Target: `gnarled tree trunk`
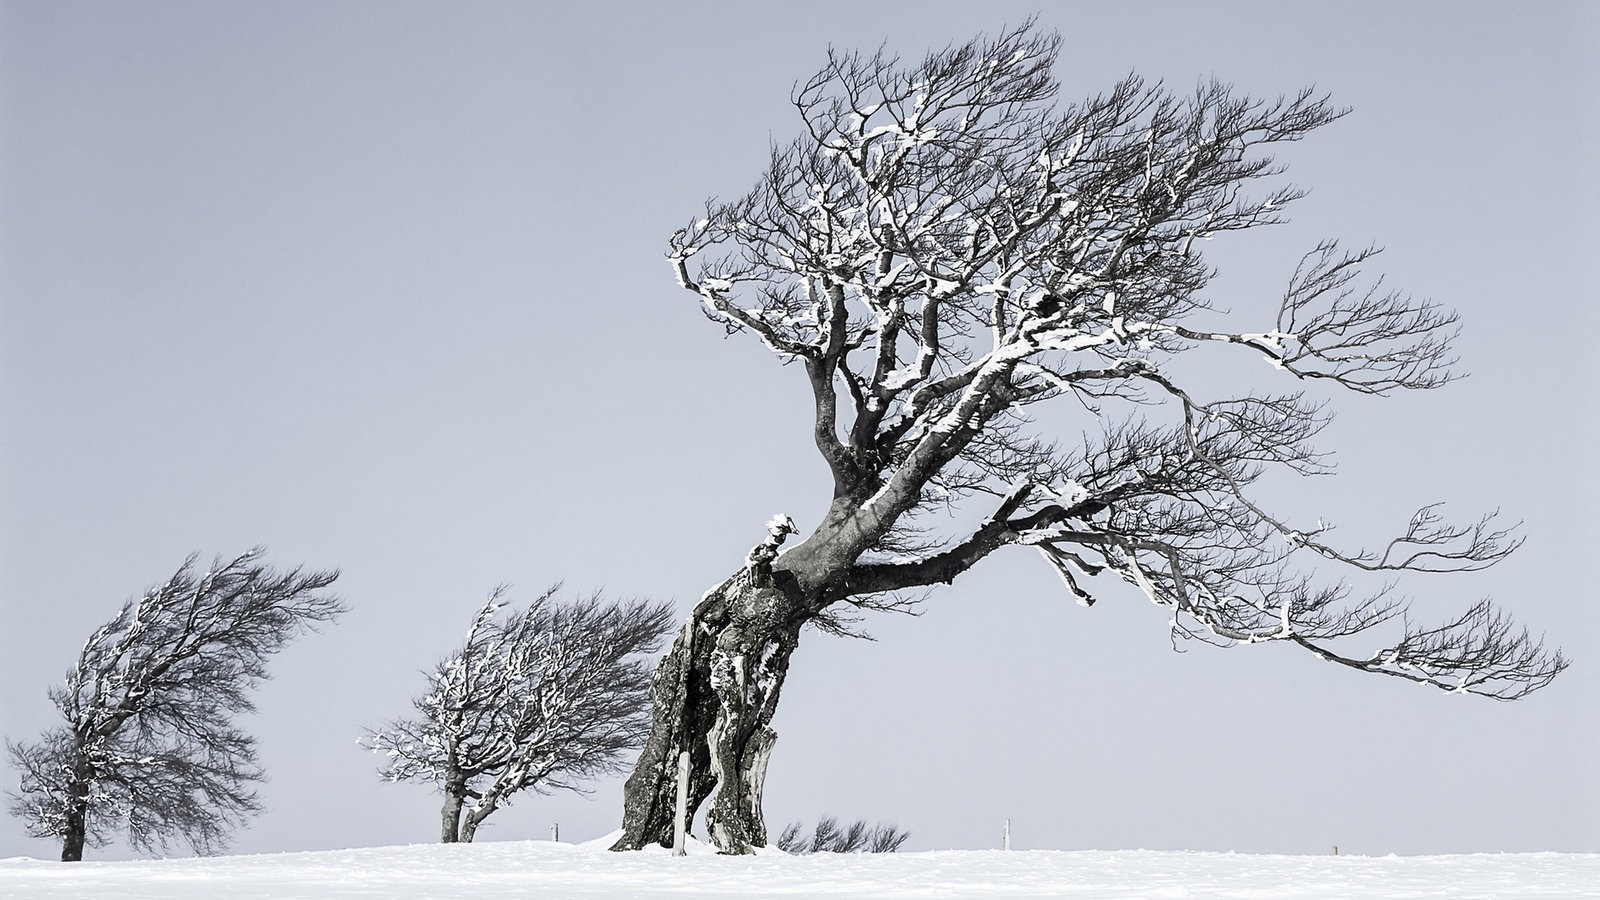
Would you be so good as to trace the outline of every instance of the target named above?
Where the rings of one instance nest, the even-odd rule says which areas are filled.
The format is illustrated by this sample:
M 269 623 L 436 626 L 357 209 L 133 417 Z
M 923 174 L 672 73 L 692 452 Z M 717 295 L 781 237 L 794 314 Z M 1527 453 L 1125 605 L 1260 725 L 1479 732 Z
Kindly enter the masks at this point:
M 750 552 L 743 568 L 704 595 L 652 679 L 653 727 L 625 789 L 623 833 L 612 850 L 640 849 L 652 843 L 672 847 L 679 758 L 685 750 L 690 756 L 685 819 L 692 822 L 697 810 L 709 800 L 706 819 L 710 839 L 722 853 L 747 853 L 768 843 L 762 807 L 763 779 L 777 737 L 770 725 L 802 626 L 822 615 L 830 603 L 852 592 L 842 583 L 855 560 L 903 507 L 903 500 L 882 504 L 869 522 L 860 517 L 861 498 L 842 491 L 819 528 L 780 559 L 777 548 L 798 529 L 786 515 L 768 522 L 769 537 Z
M 800 629 L 813 614 L 796 579 L 784 572 L 773 572 L 769 563 L 782 536 L 775 528 L 769 555 L 753 550 L 751 563 L 708 593 L 696 607 L 654 676 L 651 693 L 655 711 L 651 732 L 626 787 L 623 833 L 612 849 L 638 849 L 652 843 L 672 846 L 679 756 L 686 749 L 690 755 L 687 820 L 709 799 L 706 821 L 712 841 L 725 853 L 744 853 L 768 843 L 761 805 L 766 766 L 777 737 L 770 725 Z

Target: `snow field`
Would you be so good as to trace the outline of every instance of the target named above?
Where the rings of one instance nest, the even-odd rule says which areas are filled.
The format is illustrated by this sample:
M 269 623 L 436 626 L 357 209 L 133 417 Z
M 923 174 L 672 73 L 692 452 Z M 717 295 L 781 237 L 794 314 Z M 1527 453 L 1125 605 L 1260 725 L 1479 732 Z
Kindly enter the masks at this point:
M 686 859 L 663 852 L 609 853 L 603 838 L 578 845 L 533 841 L 408 846 L 207 858 L 65 864 L 19 857 L 0 861 L 0 898 L 30 900 L 100 900 L 107 897 L 173 900 L 318 900 L 472 898 L 782 897 L 787 898 L 893 897 L 1246 898 L 1510 898 L 1600 897 L 1600 854 L 1521 853 L 1404 857 L 1302 856 L 1150 851 L 937 851 L 885 854 L 791 856 L 775 851 L 752 857 L 721 857 L 699 844 Z

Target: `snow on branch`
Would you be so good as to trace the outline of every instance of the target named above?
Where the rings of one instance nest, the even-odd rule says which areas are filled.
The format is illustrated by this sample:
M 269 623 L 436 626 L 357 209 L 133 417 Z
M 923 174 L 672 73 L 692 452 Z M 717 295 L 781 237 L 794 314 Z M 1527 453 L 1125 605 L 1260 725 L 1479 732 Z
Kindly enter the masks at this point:
M 1378 251 L 1321 243 L 1304 256 L 1266 321 L 1227 322 L 1206 295 L 1216 273 L 1203 252 L 1211 240 L 1279 223 L 1304 192 L 1271 154 L 1345 114 L 1309 88 L 1273 98 L 1250 97 L 1214 80 L 1185 93 L 1130 77 L 1078 102 L 1062 102 L 1051 68 L 1062 41 L 1028 24 L 907 61 L 888 54 L 837 52 L 790 97 L 801 124 L 796 139 L 774 148 L 758 182 L 738 200 L 716 203 L 668 244 L 677 279 L 729 330 L 753 332 L 783 358 L 800 358 L 812 391 L 814 439 L 834 478 L 833 503 L 820 529 L 772 563 L 792 570 L 847 559 L 848 572 L 815 574 L 821 605 L 948 582 L 1003 546 L 1033 546 L 1080 601 L 1093 602 L 1092 576 L 1109 572 L 1174 612 L 1174 636 L 1229 643 L 1345 637 L 1385 625 L 1405 608 L 1397 597 L 1351 598 L 1340 581 L 1321 587 L 1291 571 L 1290 557 L 1383 572 L 1471 571 L 1499 562 L 1521 542 L 1490 515 L 1465 524 L 1447 523 L 1429 506 L 1381 550 L 1340 549 L 1324 523 L 1302 527 L 1258 502 L 1253 487 L 1266 472 L 1327 475 L 1328 459 L 1314 444 L 1328 419 L 1323 403 L 1262 388 L 1267 379 L 1320 380 L 1366 396 L 1451 382 L 1456 314 L 1361 276 Z M 1213 400 L 1197 397 L 1191 355 L 1220 344 L 1263 356 L 1272 366 Z M 963 534 L 928 526 L 934 509 L 983 521 Z M 1527 685 L 1543 684 L 1544 664 L 1521 659 Z M 1022 504 L 1008 499 L 1017 484 L 1028 485 Z

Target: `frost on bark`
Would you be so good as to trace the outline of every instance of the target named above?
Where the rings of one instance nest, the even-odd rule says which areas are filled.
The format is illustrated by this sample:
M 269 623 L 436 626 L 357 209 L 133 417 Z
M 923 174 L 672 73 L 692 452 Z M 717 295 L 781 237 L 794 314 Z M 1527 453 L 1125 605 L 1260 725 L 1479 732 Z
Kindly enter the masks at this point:
M 332 621 L 344 610 L 338 599 L 322 591 L 336 580 L 338 572 L 274 572 L 261 562 L 259 548 L 197 572 L 193 556 L 167 581 L 128 603 L 88 639 L 64 685 L 50 692 L 65 721 L 32 743 L 6 743 L 11 760 L 22 775 L 19 794 L 11 795 L 11 812 L 23 819 L 33 837 L 61 837 L 63 861 L 81 861 L 86 845 L 101 846 L 120 830 L 134 849 L 155 853 L 179 839 L 199 854 L 216 852 L 226 847 L 230 829 L 260 809 L 252 785 L 263 779 L 253 739 L 232 724 L 235 714 L 253 711 L 249 691 L 267 676 L 266 661 L 293 637 L 321 622 Z
M 1301 194 L 1267 152 L 1334 121 L 1343 113 L 1310 91 L 1262 101 L 1212 81 L 1184 95 L 1133 77 L 1079 103 L 1061 104 L 1050 69 L 1061 42 L 1029 24 L 904 63 L 889 56 L 837 52 L 792 94 L 801 137 L 775 151 L 755 187 L 741 199 L 711 204 L 668 242 L 675 279 L 727 333 L 751 335 L 808 379 L 813 440 L 834 481 L 826 512 L 804 536 L 783 518 L 739 570 L 704 597 L 654 677 L 652 730 L 627 787 L 621 850 L 671 841 L 677 755 L 690 752 L 689 814 L 709 800 L 710 837 L 724 853 L 764 845 L 760 784 L 775 736 L 769 725 L 801 627 L 844 632 L 859 609 L 896 608 L 1004 548 L 1031 548 L 1082 604 L 1113 593 L 1118 581 L 1171 612 L 1172 637 L 1228 645 L 1285 641 L 1345 667 L 1508 700 L 1546 685 L 1567 663 L 1485 601 L 1438 628 L 1415 624 L 1391 585 L 1360 596 L 1354 578 L 1320 582 L 1295 563 L 1335 562 L 1354 574 L 1476 570 L 1502 560 L 1521 540 L 1487 516 L 1457 524 L 1429 505 L 1375 551 L 1340 546 L 1321 519 L 1310 525 L 1262 505 L 1252 486 L 1267 471 L 1320 475 L 1331 469 L 1314 446 L 1329 389 L 1375 396 L 1448 384 L 1455 314 L 1362 278 L 1375 252 L 1324 243 L 1305 254 L 1273 309 L 1242 329 L 1210 302 L 1206 241 L 1277 223 Z M 1188 379 L 1205 353 L 1247 353 L 1268 362 L 1260 378 L 1222 394 Z M 1032 412 L 1047 403 L 1068 432 L 1049 434 Z
M 718 846 L 764 846 L 767 838 L 761 808 L 765 771 L 776 737 L 770 726 L 800 629 L 812 616 L 791 577 L 776 578 L 771 566 L 780 544 L 795 528 L 788 518 L 780 515 L 769 524 L 769 538 L 752 550 L 745 567 L 711 591 L 696 606 L 652 679 L 650 695 L 655 713 L 649 735 L 626 789 L 624 832 L 617 849 L 655 843 L 672 846 L 679 756 L 685 748 L 690 752 L 689 817 L 709 799 L 707 825 Z
M 444 796 L 441 812 L 441 842 L 471 842 L 486 819 L 522 791 L 580 790 L 583 781 L 622 768 L 622 755 L 642 741 L 649 719 L 645 703 L 648 669 L 644 656 L 658 649 L 671 622 L 670 606 L 642 601 L 605 601 L 597 595 L 565 603 L 555 601 L 558 587 L 551 587 L 522 610 L 505 613 L 504 588 L 496 588 L 474 618 L 463 646 L 436 666 L 429 691 L 413 702 L 418 714 L 367 734 L 365 745 L 388 758 L 380 774 L 387 780 L 434 782 Z

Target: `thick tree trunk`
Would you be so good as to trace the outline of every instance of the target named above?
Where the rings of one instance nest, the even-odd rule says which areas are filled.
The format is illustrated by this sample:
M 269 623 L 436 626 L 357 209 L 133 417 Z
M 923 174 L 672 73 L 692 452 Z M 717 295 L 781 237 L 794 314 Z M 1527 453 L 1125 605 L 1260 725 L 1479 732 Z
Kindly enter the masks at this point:
M 623 833 L 612 849 L 638 849 L 650 844 L 672 846 L 679 758 L 686 749 L 690 755 L 687 814 L 689 821 L 708 798 L 707 825 L 712 840 L 723 853 L 746 853 L 767 843 L 761 804 L 765 772 L 777 735 L 769 728 L 800 628 L 812 614 L 793 579 L 770 570 L 770 556 L 745 568 L 707 594 L 697 606 L 654 676 L 651 692 L 654 709 L 652 730 L 626 786 Z
M 796 530 L 793 522 L 781 514 L 768 523 L 769 538 L 751 550 L 742 569 L 704 595 L 652 679 L 653 717 L 651 731 L 625 788 L 623 829 L 612 850 L 640 849 L 652 843 L 671 848 L 673 840 L 679 760 L 684 751 L 690 755 L 685 818 L 692 822 L 698 808 L 709 799 L 706 821 L 709 837 L 721 853 L 742 854 L 767 844 L 762 802 L 765 774 L 777 737 L 770 726 L 801 628 L 826 607 L 842 576 L 892 517 L 867 527 L 854 512 L 862 506 L 861 496 L 840 492 L 821 527 L 780 559 L 777 548 Z
M 82 808 L 70 808 L 67 812 L 62 847 L 61 862 L 74 862 L 82 860 L 86 837 L 86 815 Z
M 67 799 L 61 858 L 63 862 L 82 861 L 87 835 L 87 819 L 90 788 L 90 769 L 83 761 L 80 749 L 79 761 L 75 765 L 72 779 L 67 786 Z
M 498 804 L 494 799 L 488 797 L 480 799 L 474 808 L 466 813 L 460 830 L 460 841 L 469 843 L 473 841 L 477 830 L 482 821 L 498 808 Z
M 466 787 L 465 776 L 457 772 L 450 772 L 446 777 L 443 787 L 444 800 L 441 812 L 441 843 L 452 843 L 461 841 L 460 822 Z

